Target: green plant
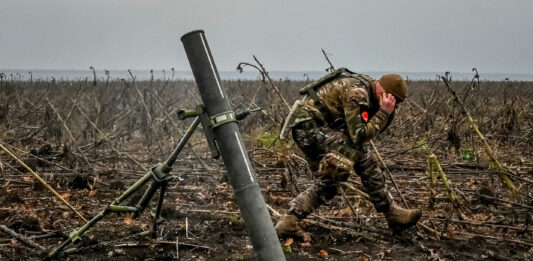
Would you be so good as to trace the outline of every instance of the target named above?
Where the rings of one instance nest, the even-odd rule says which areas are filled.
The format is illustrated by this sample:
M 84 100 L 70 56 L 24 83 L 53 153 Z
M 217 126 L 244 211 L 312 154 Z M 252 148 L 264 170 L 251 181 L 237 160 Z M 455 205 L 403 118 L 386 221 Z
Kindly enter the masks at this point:
M 258 138 L 256 138 L 258 146 L 263 147 L 268 147 L 266 148 L 273 147 L 280 147 L 282 144 L 277 134 L 271 132 L 265 131 L 267 132 L 263 132 L 256 137 Z
M 460 151 L 462 159 L 467 160 L 475 160 L 477 158 L 477 154 L 475 150 L 474 149 L 469 147 L 470 148 L 461 148 Z
M 427 140 L 426 138 L 422 138 L 416 142 L 416 149 L 415 151 L 420 154 L 425 154 L 427 153 L 429 149 L 429 144 L 428 146 Z

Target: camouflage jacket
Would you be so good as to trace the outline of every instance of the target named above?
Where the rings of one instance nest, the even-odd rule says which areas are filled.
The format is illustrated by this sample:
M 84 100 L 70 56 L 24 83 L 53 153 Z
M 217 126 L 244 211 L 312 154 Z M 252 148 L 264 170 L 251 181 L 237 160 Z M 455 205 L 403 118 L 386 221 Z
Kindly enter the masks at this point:
M 376 137 L 381 132 L 385 130 L 392 119 L 394 115 L 389 115 L 386 111 L 380 108 L 379 102 L 375 96 L 373 87 L 367 87 L 359 81 L 352 77 L 344 75 L 340 75 L 317 89 L 317 94 L 323 104 L 330 113 L 330 118 L 334 119 L 335 124 L 329 124 L 331 128 L 346 129 L 351 139 L 355 144 L 359 145 Z M 312 99 L 306 99 L 300 112 L 297 116 L 295 123 L 302 122 L 313 119 L 326 124 L 323 114 L 317 108 Z M 368 78 L 372 80 L 372 85 L 375 80 Z

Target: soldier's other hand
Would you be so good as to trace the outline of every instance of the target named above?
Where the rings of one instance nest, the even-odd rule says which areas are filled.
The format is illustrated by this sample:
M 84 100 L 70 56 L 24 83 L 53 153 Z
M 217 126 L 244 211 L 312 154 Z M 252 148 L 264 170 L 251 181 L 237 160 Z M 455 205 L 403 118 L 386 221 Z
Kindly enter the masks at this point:
M 380 107 L 384 109 L 387 113 L 391 114 L 394 111 L 396 102 L 395 97 L 391 94 L 384 92 L 383 91 L 380 101 Z

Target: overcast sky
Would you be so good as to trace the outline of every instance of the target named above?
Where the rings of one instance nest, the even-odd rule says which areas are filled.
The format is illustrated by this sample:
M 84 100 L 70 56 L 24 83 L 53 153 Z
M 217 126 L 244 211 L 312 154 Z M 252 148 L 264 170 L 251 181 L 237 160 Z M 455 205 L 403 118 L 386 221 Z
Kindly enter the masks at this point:
M 322 70 L 327 66 L 319 49 L 323 48 L 329 53 L 334 64 L 362 71 L 449 71 L 468 72 L 475 66 L 482 72 L 533 73 L 533 0 L 496 1 L 492 0 L 368 0 L 352 1 L 272 0 L 267 1 L 243 0 L 180 1 L 175 0 L 0 0 L 0 69 L 87 69 L 91 64 L 99 69 L 161 69 L 174 67 L 178 70 L 191 70 L 179 38 L 185 33 L 195 29 L 204 29 L 219 70 L 234 70 L 239 61 L 252 61 L 252 54 L 256 54 L 269 70 L 286 70 L 291 71 Z

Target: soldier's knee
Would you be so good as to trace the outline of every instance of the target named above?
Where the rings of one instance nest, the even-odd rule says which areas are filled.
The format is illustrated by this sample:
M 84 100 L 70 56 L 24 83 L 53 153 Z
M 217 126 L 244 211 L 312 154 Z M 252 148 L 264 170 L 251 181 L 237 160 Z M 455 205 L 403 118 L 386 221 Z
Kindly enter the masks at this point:
M 346 180 L 350 174 L 354 174 L 353 166 L 353 162 L 348 158 L 341 154 L 335 151 L 330 151 L 324 155 L 320 162 L 319 167 L 319 172 L 323 177 L 330 178 L 334 180 Z

